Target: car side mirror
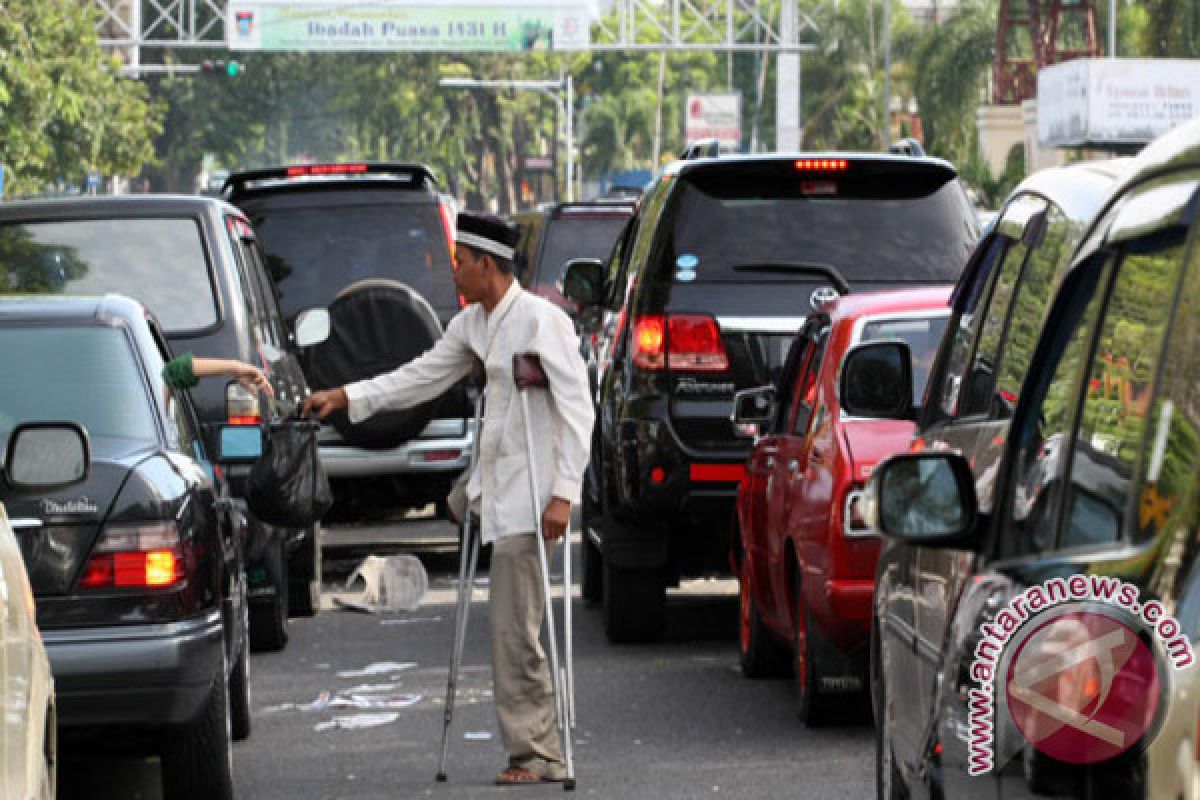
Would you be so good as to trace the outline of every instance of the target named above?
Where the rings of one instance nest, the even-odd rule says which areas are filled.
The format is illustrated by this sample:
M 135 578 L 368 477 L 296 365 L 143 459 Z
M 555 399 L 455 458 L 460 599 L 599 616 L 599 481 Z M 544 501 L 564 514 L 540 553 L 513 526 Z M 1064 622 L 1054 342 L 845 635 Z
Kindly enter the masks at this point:
M 839 389 L 841 407 L 851 416 L 879 419 L 911 420 L 915 418 L 913 401 L 911 352 L 905 342 L 892 340 L 865 343 L 850 349 L 843 359 Z
M 223 464 L 246 463 L 256 461 L 262 457 L 263 451 L 263 431 L 258 425 L 222 425 L 219 429 L 217 462 Z
M 978 505 L 973 474 L 966 460 L 957 453 L 939 451 L 894 456 L 877 467 L 873 475 L 864 515 L 871 526 L 885 534 L 916 545 L 973 550 L 978 548 Z
M 734 402 L 731 420 L 735 425 L 767 425 L 774 418 L 776 409 L 776 390 L 772 385 L 739 391 L 734 396 Z
M 324 309 L 306 309 L 297 315 L 294 325 L 296 346 L 304 348 L 324 342 L 329 337 L 331 330 L 331 319 L 328 311 Z
M 564 296 L 575 302 L 583 309 L 594 307 L 604 303 L 604 262 L 597 259 L 572 259 L 564 265 L 561 281 L 561 290 Z
M 10 434 L 5 461 L 5 475 L 7 483 L 15 490 L 36 492 L 58 489 L 82 482 L 86 479 L 90 464 L 90 447 L 86 430 L 79 424 L 72 422 L 31 422 L 16 426 Z

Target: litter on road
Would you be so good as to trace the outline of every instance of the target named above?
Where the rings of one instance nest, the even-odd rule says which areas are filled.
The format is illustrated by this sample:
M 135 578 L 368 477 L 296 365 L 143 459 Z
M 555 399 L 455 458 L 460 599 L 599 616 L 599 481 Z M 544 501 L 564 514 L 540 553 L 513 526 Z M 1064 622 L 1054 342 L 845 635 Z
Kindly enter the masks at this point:
M 388 713 L 370 713 L 341 716 L 336 717 L 328 721 L 314 725 L 314 731 L 321 732 L 337 729 L 351 730 L 375 727 L 389 724 L 396 721 L 399 717 L 399 713 L 392 712 Z
M 419 605 L 428 587 L 428 576 L 419 559 L 410 555 L 387 556 L 369 556 L 363 560 L 346 581 L 345 588 L 348 592 L 360 581 L 365 588 L 359 593 L 343 597 L 334 596 L 333 601 L 335 605 L 346 610 L 370 613 L 405 611 L 414 611 Z
M 359 670 L 341 671 L 337 673 L 338 677 L 346 678 L 365 677 L 376 675 L 396 673 L 412 669 L 418 666 L 415 662 L 389 662 L 377 662 L 369 665 Z
M 395 626 L 419 623 L 441 622 L 443 618 L 439 616 L 434 617 L 393 618 L 380 620 L 380 624 L 386 626 Z
M 473 731 L 464 733 L 464 739 L 471 741 L 487 741 L 494 738 L 494 733 L 487 731 Z

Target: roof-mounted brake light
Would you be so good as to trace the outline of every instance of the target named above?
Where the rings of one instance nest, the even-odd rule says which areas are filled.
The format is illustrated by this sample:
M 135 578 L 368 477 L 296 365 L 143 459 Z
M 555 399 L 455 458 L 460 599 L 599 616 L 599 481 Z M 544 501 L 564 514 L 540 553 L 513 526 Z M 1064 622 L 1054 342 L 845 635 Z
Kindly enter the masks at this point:
M 349 164 L 314 164 L 290 166 L 286 171 L 287 177 L 319 176 L 328 175 L 362 174 L 368 172 L 368 165 L 364 163 L 351 163 Z
M 849 165 L 847 159 L 831 159 L 817 158 L 809 159 L 799 159 L 795 161 L 795 166 L 798 170 L 809 171 L 843 171 L 847 169 Z

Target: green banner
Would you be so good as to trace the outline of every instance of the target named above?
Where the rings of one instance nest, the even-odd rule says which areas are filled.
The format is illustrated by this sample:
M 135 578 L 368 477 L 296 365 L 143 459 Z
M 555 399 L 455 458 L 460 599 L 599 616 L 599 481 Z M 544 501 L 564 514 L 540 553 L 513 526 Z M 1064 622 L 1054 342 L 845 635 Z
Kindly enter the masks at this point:
M 535 4 L 472 2 L 415 3 L 311 2 L 273 2 L 269 0 L 234 0 L 228 5 L 226 31 L 230 50 L 261 51 L 490 51 L 575 50 L 588 48 L 592 16 L 587 3 L 539 3 Z

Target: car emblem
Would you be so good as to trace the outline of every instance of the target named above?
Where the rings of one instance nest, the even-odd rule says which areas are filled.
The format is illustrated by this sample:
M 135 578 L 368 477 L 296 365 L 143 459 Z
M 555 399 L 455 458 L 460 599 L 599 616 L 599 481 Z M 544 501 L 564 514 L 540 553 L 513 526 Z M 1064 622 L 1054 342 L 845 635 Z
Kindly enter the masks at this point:
M 78 514 L 98 514 L 98 507 L 86 497 L 82 497 L 61 502 L 49 499 L 43 499 L 41 505 L 43 513 L 48 516 L 55 515 Z
M 840 295 L 838 291 L 832 287 L 828 286 L 823 286 L 813 291 L 810 296 L 810 304 L 813 310 L 817 310 L 827 303 L 837 299 Z

